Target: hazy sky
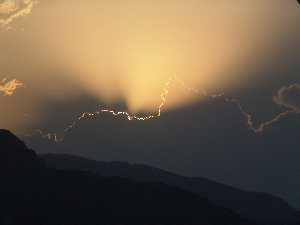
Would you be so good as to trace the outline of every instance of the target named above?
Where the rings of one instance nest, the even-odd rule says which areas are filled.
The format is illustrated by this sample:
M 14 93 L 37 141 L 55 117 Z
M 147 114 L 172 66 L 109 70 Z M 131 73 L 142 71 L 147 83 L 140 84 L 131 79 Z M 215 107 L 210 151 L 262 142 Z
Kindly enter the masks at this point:
M 91 95 L 108 105 L 120 99 L 126 101 L 130 110 L 154 110 L 160 102 L 160 94 L 169 77 L 176 75 L 190 86 L 209 89 L 222 88 L 242 85 L 257 78 L 256 69 L 272 60 L 280 51 L 279 47 L 288 42 L 290 35 L 299 35 L 300 15 L 296 1 L 276 0 L 257 0 L 253 1 L 235 0 L 221 0 L 216 3 L 208 0 L 167 0 L 154 2 L 145 0 L 112 0 L 108 1 L 90 0 L 80 0 L 74 1 L 62 0 L 0 0 L 0 78 L 16 78 L 23 81 L 26 87 L 16 99 L 0 99 L 7 106 L 0 109 L 1 123 L 10 127 L 24 126 L 24 114 L 30 117 L 30 123 L 38 120 L 43 110 L 43 106 L 48 100 L 73 98 L 80 95 Z M 186 95 L 174 88 L 174 92 L 168 103 L 168 107 L 190 102 L 194 95 Z

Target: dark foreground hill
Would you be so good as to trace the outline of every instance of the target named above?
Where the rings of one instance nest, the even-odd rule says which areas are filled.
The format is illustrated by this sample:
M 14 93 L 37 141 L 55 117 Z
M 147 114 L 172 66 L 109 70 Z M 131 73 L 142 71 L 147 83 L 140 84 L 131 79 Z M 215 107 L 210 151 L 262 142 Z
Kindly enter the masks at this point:
M 27 149 L 23 142 L 8 131 L 0 130 L 0 173 L 1 177 L 0 196 L 0 224 L 41 224 L 45 225 L 49 224 L 117 224 L 158 225 L 167 224 L 174 225 L 178 224 L 217 225 L 253 225 L 253 223 L 243 219 L 237 214 L 227 209 L 215 206 L 206 200 L 193 193 L 157 182 L 140 182 L 118 177 L 102 177 L 94 173 L 83 171 L 65 171 L 56 169 L 46 168 L 43 163 L 32 150 Z
M 91 160 L 76 156 L 57 154 L 47 154 L 40 156 L 45 162 L 48 167 L 66 170 L 77 170 L 93 172 L 102 176 L 108 177 L 115 176 L 132 179 L 137 181 L 146 182 L 160 182 L 192 192 L 202 197 L 207 198 L 213 203 L 222 207 L 229 208 L 238 213 L 244 218 L 248 218 L 258 223 L 275 225 L 290 224 L 300 224 L 300 218 L 296 211 L 287 204 L 286 202 L 279 198 L 265 193 L 247 192 L 203 178 L 191 177 L 186 177 L 178 175 L 155 168 L 143 165 L 133 164 L 118 162 L 103 162 Z

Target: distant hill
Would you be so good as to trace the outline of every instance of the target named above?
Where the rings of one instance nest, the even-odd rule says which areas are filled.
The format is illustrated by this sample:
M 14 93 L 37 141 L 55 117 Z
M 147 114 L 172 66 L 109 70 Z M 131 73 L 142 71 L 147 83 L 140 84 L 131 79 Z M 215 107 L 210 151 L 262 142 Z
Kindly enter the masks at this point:
M 70 225 L 79 224 L 111 224 L 162 225 L 166 224 L 173 225 L 179 224 L 216 225 L 253 225 L 253 222 L 243 219 L 236 213 L 222 207 L 215 206 L 205 199 L 193 193 L 158 182 L 141 182 L 119 177 L 103 177 L 88 171 L 66 171 L 46 167 L 32 150 L 27 149 L 24 143 L 7 130 L 0 130 L 0 171 L 1 175 L 0 196 L 0 224 L 28 224 L 32 225 L 39 224 L 49 225 L 58 224 Z
M 299 162 L 300 114 L 291 115 L 267 127 L 263 134 L 255 134 L 245 126 L 245 118 L 234 103 L 227 103 L 221 98 L 216 99 L 204 99 L 183 107 L 163 112 L 159 119 L 142 122 L 136 121 L 129 121 L 123 117 L 113 117 L 108 113 L 92 119 L 81 120 L 77 127 L 66 135 L 64 142 L 58 144 L 43 138 L 38 135 L 26 139 L 30 146 L 40 153 L 63 153 L 79 155 L 101 161 L 112 161 L 116 160 L 134 163 L 136 162 L 153 166 L 189 176 L 206 177 L 244 189 L 266 192 L 285 199 L 296 208 L 300 210 L 300 166 Z M 253 121 L 257 127 L 261 122 L 269 120 L 283 110 L 271 101 L 272 92 L 265 96 L 258 92 L 255 97 L 241 102 L 245 110 L 253 115 Z M 54 131 L 60 131 L 64 128 L 62 124 L 68 125 L 71 121 L 69 117 L 64 120 L 59 117 L 54 117 L 57 113 L 57 107 L 52 107 L 53 114 L 49 113 L 49 120 L 37 127 L 47 128 Z M 274 106 L 274 111 L 269 109 L 262 118 L 258 117 L 265 104 L 258 104 L 262 97 L 270 101 L 269 107 Z M 59 110 L 70 112 L 65 114 L 75 116 L 74 111 L 66 101 Z M 84 99 L 76 103 L 76 105 L 84 105 Z M 248 108 L 248 104 L 252 103 L 252 107 Z M 99 105 L 95 101 L 93 105 Z
M 93 173 L 108 177 L 116 176 L 124 178 L 129 178 L 137 181 L 146 182 L 160 182 L 192 192 L 202 197 L 207 198 L 212 202 L 217 205 L 234 210 L 245 218 L 248 218 L 262 224 L 282 225 L 283 224 L 300 224 L 300 218 L 296 211 L 287 204 L 286 202 L 279 198 L 265 193 L 247 192 L 203 178 L 195 177 L 187 177 L 181 176 L 156 168 L 144 165 L 132 164 L 120 162 L 103 162 L 91 160 L 77 156 L 58 154 L 46 154 L 40 156 L 45 162 L 48 167 L 66 170 L 77 170 L 93 172 Z

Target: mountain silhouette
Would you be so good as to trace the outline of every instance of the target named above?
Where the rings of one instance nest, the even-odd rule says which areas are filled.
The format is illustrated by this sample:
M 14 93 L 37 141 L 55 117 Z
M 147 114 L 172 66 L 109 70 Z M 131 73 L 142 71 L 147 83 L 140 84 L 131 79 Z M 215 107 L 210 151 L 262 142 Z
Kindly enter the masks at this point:
M 39 160 L 35 152 L 27 148 L 25 144 L 14 135 L 10 132 L 6 130 L 0 130 L 0 153 L 1 153 L 0 173 L 3 174 L 12 172 L 33 170 L 34 169 L 38 169 L 42 164 L 41 160 Z
M 144 182 L 160 182 L 192 192 L 202 197 L 207 198 L 213 203 L 222 207 L 229 208 L 238 213 L 245 218 L 248 218 L 261 224 L 279 224 L 296 224 L 300 222 L 300 218 L 296 211 L 287 204 L 286 202 L 279 198 L 265 193 L 247 192 L 203 178 L 197 177 L 187 177 L 178 175 L 156 168 L 140 164 L 132 164 L 121 162 L 103 162 L 91 160 L 82 157 L 63 154 L 46 154 L 41 156 L 48 167 L 66 170 L 77 170 L 93 172 L 100 175 L 109 177 L 114 176 L 133 179 L 134 180 Z
M 270 193 L 286 200 L 296 208 L 300 210 L 300 196 L 299 161 L 300 153 L 298 149 L 300 134 L 300 114 L 290 115 L 266 127 L 263 133 L 256 134 L 247 127 L 245 119 L 236 105 L 232 103 L 227 103 L 220 98 L 195 101 L 187 106 L 163 112 L 159 119 L 141 122 L 137 121 L 129 121 L 121 116 L 116 118 L 107 113 L 92 119 L 82 120 L 75 129 L 67 134 L 64 142 L 58 144 L 38 136 L 25 139 L 39 153 L 63 153 L 79 155 L 101 161 L 120 161 L 150 165 L 180 174 L 189 176 L 206 177 L 243 189 Z M 253 121 L 256 128 L 261 122 L 269 120 L 279 113 L 285 110 L 279 107 L 269 99 L 272 93 L 266 95 L 270 102 L 267 106 L 258 103 L 261 93 L 251 100 L 251 107 L 248 107 L 248 101 L 241 101 L 245 110 L 253 115 Z M 38 127 L 46 128 L 53 125 L 69 124 L 70 118 L 63 123 L 61 119 L 49 116 L 47 122 Z M 64 106 L 58 111 L 67 111 L 71 115 L 68 102 L 64 102 Z M 51 115 L 56 115 L 57 107 L 52 106 L 53 113 L 47 112 Z M 259 117 L 261 110 L 266 111 L 266 115 Z M 82 99 L 77 105 L 84 104 Z M 53 127 L 52 131 L 59 131 Z
M 179 224 L 218 225 L 222 224 L 235 225 L 253 225 L 253 222 L 243 219 L 236 213 L 228 209 L 211 204 L 208 200 L 190 192 L 158 182 L 141 182 L 119 177 L 104 177 L 88 171 L 68 171 L 46 167 L 35 153 L 27 148 L 24 143 L 7 130 L 0 130 L 0 163 L 1 167 L 0 206 L 0 224 L 65 224 L 138 224 Z

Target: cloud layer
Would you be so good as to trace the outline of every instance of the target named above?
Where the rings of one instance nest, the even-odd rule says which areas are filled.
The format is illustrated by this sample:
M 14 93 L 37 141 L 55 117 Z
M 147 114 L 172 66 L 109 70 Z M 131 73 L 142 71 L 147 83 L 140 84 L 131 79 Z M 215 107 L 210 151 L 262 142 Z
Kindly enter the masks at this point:
M 32 10 L 34 6 L 37 2 L 36 0 L 3 0 L 1 1 L 0 2 L 0 28 L 10 28 L 10 24 L 15 20 L 21 17 L 23 17 L 31 13 Z

